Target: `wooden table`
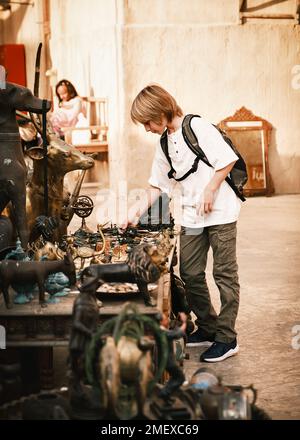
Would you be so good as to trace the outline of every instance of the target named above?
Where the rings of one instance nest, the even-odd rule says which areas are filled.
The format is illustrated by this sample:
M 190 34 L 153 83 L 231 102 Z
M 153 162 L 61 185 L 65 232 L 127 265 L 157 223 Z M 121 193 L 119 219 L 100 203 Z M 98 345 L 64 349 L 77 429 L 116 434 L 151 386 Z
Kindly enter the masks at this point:
M 59 304 L 48 304 L 47 308 L 42 308 L 38 302 L 38 298 L 36 298 L 29 303 L 22 305 L 16 305 L 11 309 L 6 309 L 3 299 L 0 305 L 0 323 L 6 330 L 6 343 L 7 347 L 44 347 L 65 346 L 68 344 L 72 321 L 72 310 L 74 301 L 79 292 L 75 290 L 65 297 L 59 298 Z M 99 324 L 108 319 L 119 314 L 123 306 L 126 301 L 131 301 L 136 304 L 140 313 L 148 315 L 153 315 L 159 312 L 169 312 L 170 308 L 170 274 L 168 273 L 160 277 L 157 288 L 150 293 L 157 301 L 157 307 L 146 307 L 139 293 L 134 293 L 120 296 L 110 300 L 101 298 L 103 306 L 99 308 Z
M 40 389 L 51 389 L 54 385 L 53 380 L 54 376 L 53 367 L 53 347 L 68 345 L 72 321 L 72 313 L 73 303 L 79 291 L 71 291 L 68 296 L 61 298 L 59 304 L 48 304 L 48 308 L 41 308 L 37 297 L 28 304 L 20 305 L 16 305 L 11 309 L 6 309 L 2 294 L 0 298 L 0 325 L 4 326 L 6 333 L 6 350 L 0 350 L 0 364 L 9 364 L 18 361 L 18 352 L 27 348 L 32 349 L 37 348 L 38 367 L 40 380 L 39 381 Z M 158 281 L 157 288 L 151 292 L 152 297 L 156 297 L 157 303 L 157 307 L 146 307 L 142 299 L 138 293 L 133 294 L 117 299 L 103 300 L 103 305 L 99 310 L 99 324 L 119 314 L 125 302 L 131 300 L 136 304 L 140 313 L 148 315 L 153 315 L 159 312 L 170 312 L 171 293 L 170 290 L 170 272 L 161 276 Z M 175 247 L 174 244 L 169 259 L 169 269 L 170 269 Z

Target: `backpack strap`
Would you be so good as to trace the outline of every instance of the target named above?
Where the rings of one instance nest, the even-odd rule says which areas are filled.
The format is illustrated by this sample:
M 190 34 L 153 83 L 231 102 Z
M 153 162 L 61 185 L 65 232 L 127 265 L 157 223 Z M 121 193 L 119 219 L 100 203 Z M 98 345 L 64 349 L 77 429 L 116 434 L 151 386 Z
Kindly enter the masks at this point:
M 176 180 L 174 177 L 175 171 L 172 165 L 172 162 L 170 156 L 169 157 L 168 146 L 167 129 L 166 129 L 162 135 L 160 139 L 160 141 L 161 147 L 168 161 L 170 166 L 170 170 L 168 173 L 168 177 L 169 179 L 173 178 Z
M 182 131 L 183 137 L 186 143 L 196 157 L 192 166 L 190 170 L 181 177 L 182 178 L 177 179 L 174 177 L 175 171 L 173 167 L 171 159 L 169 155 L 168 148 L 168 144 L 167 131 L 166 129 L 160 139 L 161 147 L 168 161 L 170 166 L 170 170 L 168 173 L 168 178 L 171 179 L 172 178 L 177 181 L 181 181 L 185 179 L 191 174 L 197 171 L 199 160 L 203 161 L 207 166 L 212 167 L 205 154 L 199 145 L 198 140 L 191 126 L 191 121 L 193 117 L 202 117 L 198 115 L 189 114 L 184 117 L 182 125 Z M 229 185 L 238 197 L 243 201 L 245 201 L 244 197 L 239 191 L 228 175 L 225 180 Z
M 183 137 L 186 143 L 193 153 L 196 155 L 197 163 L 198 165 L 199 160 L 202 160 L 207 166 L 212 167 L 205 154 L 199 145 L 198 140 L 191 126 L 191 121 L 193 117 L 197 117 L 200 118 L 200 116 L 198 115 L 189 114 L 185 116 L 185 117 L 182 124 L 182 129 Z
M 205 154 L 199 145 L 198 140 L 191 126 L 191 121 L 193 117 L 201 117 L 198 115 L 187 114 L 184 120 L 182 126 L 182 131 L 184 139 L 186 143 L 196 156 L 195 161 L 198 160 L 196 170 L 197 170 L 199 160 L 201 160 L 210 167 L 212 167 Z M 238 189 L 232 180 L 228 175 L 225 180 L 229 185 L 235 193 L 237 197 L 243 201 L 247 200 L 245 198 Z M 214 125 L 214 126 L 220 133 L 224 137 L 225 133 L 221 131 L 218 127 Z M 183 178 L 179 179 L 182 180 L 194 171 L 189 171 Z M 194 161 L 193 167 L 195 165 Z
M 168 173 L 168 178 L 170 179 L 172 178 L 177 181 L 181 181 L 187 178 L 191 174 L 197 171 L 198 167 L 199 160 L 203 160 L 207 165 L 211 166 L 209 162 L 204 153 L 199 146 L 197 138 L 194 132 L 191 127 L 190 122 L 194 116 L 201 117 L 197 115 L 192 115 L 190 114 L 185 116 L 182 125 L 182 131 L 184 139 L 188 146 L 196 156 L 193 164 L 190 170 L 178 179 L 174 177 L 175 171 L 173 167 L 171 159 L 169 155 L 168 149 L 168 145 L 167 130 L 165 130 L 160 139 L 161 147 L 168 161 L 170 166 L 170 170 Z

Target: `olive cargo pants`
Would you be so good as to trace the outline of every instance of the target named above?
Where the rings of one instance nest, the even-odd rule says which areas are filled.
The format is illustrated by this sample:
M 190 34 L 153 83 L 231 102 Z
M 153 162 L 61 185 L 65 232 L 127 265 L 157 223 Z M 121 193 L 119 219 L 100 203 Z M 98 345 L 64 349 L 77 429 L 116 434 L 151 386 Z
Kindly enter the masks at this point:
M 238 269 L 236 258 L 236 222 L 232 222 L 234 223 L 210 226 L 204 228 L 194 229 L 182 227 L 180 241 L 180 274 L 186 286 L 187 299 L 192 310 L 196 316 L 196 325 L 204 334 L 215 335 L 215 340 L 219 342 L 231 342 L 236 336 L 236 332 L 234 328 L 239 306 L 239 292 Z M 208 288 L 206 281 L 205 272 L 207 261 L 207 255 L 211 245 L 213 253 L 213 276 L 220 293 L 221 307 L 219 315 L 217 315 L 212 305 Z

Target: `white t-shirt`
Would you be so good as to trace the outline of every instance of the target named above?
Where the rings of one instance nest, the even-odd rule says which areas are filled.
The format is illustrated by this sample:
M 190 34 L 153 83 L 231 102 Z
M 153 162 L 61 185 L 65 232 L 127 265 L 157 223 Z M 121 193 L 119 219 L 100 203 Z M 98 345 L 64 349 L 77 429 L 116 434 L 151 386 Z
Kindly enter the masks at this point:
M 149 184 L 172 196 L 176 211 L 175 218 L 183 227 L 196 228 L 229 223 L 237 221 L 240 209 L 241 202 L 225 180 L 216 192 L 212 212 L 202 215 L 196 213 L 196 204 L 201 203 L 203 191 L 212 178 L 216 171 L 225 167 L 239 158 L 237 156 L 224 140 L 222 136 L 212 124 L 203 118 L 194 117 L 191 122 L 191 126 L 198 140 L 200 146 L 213 168 L 200 161 L 196 172 L 191 174 L 180 183 L 168 178 L 170 167 L 168 160 L 162 150 L 160 143 L 157 147 L 153 163 Z M 186 144 L 180 127 L 177 131 L 168 135 L 168 148 L 173 167 L 176 172 L 175 177 L 179 178 L 189 171 L 195 159 L 195 155 Z

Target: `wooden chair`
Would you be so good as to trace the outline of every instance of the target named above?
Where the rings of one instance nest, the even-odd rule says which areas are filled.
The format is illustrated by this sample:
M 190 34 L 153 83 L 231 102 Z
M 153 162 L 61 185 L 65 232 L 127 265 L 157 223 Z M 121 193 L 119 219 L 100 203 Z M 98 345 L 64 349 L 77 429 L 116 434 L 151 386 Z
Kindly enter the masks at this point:
M 93 187 L 101 183 L 104 187 L 109 185 L 108 156 L 108 141 L 107 137 L 108 129 L 108 121 L 107 112 L 108 102 L 106 98 L 99 98 L 92 96 L 88 97 L 82 97 L 86 108 L 86 117 L 88 122 L 88 126 L 76 126 L 63 128 L 66 142 L 71 144 L 76 148 L 82 152 L 88 154 L 96 153 L 95 165 L 92 169 L 87 171 L 86 177 L 82 187 Z M 72 177 L 76 179 L 76 175 Z
M 80 126 L 66 127 L 62 129 L 65 134 L 65 138 L 66 142 L 71 143 L 82 152 L 87 153 L 104 153 L 108 152 L 107 131 L 108 133 L 107 112 L 107 99 L 94 97 L 83 97 L 82 99 L 86 106 L 86 113 L 88 124 L 87 126 Z M 76 138 L 76 134 L 78 134 L 77 139 Z

